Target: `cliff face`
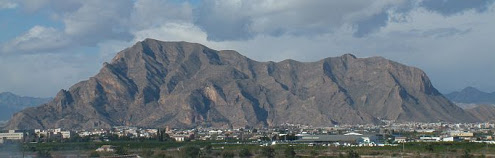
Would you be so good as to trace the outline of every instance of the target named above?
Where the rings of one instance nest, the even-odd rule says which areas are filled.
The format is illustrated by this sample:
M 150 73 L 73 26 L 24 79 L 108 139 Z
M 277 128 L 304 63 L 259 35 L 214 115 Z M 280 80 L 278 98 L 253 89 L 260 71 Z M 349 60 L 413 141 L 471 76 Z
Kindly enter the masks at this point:
M 270 126 L 286 123 L 306 124 L 316 126 L 326 126 L 336 124 L 354 124 L 377 123 L 382 119 L 404 121 L 426 121 L 469 122 L 478 120 L 451 103 L 433 87 L 425 73 L 417 68 L 409 67 L 380 57 L 360 58 L 347 54 L 340 57 L 328 58 L 315 62 L 300 62 L 292 60 L 286 60 L 279 62 L 256 62 L 234 51 L 216 51 L 199 44 L 180 42 L 165 42 L 148 39 L 118 53 L 111 63 L 105 63 L 99 73 L 88 80 L 76 84 L 68 90 L 61 90 L 52 101 L 40 107 L 30 108 L 16 114 L 6 127 L 12 129 L 52 128 L 57 127 L 72 129 L 76 128 L 97 128 L 121 125 L 148 127 L 162 127 L 166 125 L 173 127 L 213 126 L 218 127 Z

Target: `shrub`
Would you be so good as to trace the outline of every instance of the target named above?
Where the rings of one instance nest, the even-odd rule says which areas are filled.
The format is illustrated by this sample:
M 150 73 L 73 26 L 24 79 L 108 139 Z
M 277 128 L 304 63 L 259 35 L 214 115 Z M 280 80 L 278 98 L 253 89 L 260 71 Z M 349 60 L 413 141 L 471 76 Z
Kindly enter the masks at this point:
M 263 149 L 262 147 L 261 154 L 261 155 L 266 157 L 271 158 L 275 157 L 276 153 L 275 154 L 275 149 L 271 147 L 264 147 Z
M 286 148 L 284 152 L 285 156 L 289 158 L 294 158 L 296 155 L 296 151 L 295 153 L 294 147 L 290 146 L 291 147 Z
M 244 148 L 240 150 L 239 153 L 239 157 L 248 157 L 252 156 L 252 153 L 248 150 L 250 149 Z

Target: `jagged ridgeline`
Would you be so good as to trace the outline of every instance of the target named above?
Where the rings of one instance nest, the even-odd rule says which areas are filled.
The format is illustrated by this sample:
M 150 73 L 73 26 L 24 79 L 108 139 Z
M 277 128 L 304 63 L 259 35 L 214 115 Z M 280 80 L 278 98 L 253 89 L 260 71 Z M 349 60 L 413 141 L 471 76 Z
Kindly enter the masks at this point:
M 286 60 L 279 62 L 261 62 L 252 60 L 234 51 L 227 50 L 223 51 L 212 50 L 200 44 L 183 42 L 164 42 L 151 39 L 147 39 L 118 53 L 110 63 L 105 63 L 99 73 L 87 80 L 74 85 L 68 90 L 61 90 L 52 101 L 39 107 L 31 108 L 18 112 L 6 127 L 12 129 L 55 128 L 77 129 L 82 128 L 99 128 L 120 125 L 147 127 L 189 127 L 202 126 L 225 127 L 272 126 L 287 123 L 303 124 L 317 126 L 328 126 L 336 124 L 356 124 L 379 123 L 379 119 L 430 122 L 442 121 L 451 122 L 470 122 L 478 120 L 449 101 L 433 87 L 425 73 L 417 68 L 406 66 L 380 57 L 358 58 L 349 54 L 338 57 L 328 58 L 313 62 L 300 62 L 292 60 Z

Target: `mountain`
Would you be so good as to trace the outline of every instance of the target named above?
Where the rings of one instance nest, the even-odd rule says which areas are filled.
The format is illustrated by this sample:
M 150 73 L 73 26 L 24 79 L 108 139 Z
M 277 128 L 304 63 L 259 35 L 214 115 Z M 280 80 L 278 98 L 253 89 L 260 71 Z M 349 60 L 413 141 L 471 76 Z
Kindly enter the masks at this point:
M 445 95 L 447 98 L 454 102 L 458 103 L 477 104 L 495 104 L 495 92 L 491 93 L 484 92 L 477 89 L 473 87 L 468 87 L 458 92 L 453 92 Z
M 26 97 L 22 97 L 9 92 L 2 92 L 4 93 L 0 93 L 0 108 L 3 110 L 0 110 L 0 121 L 3 120 L 9 120 L 12 116 L 15 113 L 20 111 L 25 108 L 40 105 L 48 102 L 53 98 L 44 98 Z
M 85 81 L 79 82 L 67 90 L 61 90 L 53 100 L 45 105 L 26 109 L 15 114 L 5 128 L 14 129 L 51 128 L 58 127 L 70 129 L 103 128 L 118 125 L 149 127 L 162 127 L 166 126 L 187 128 L 198 126 L 228 127 L 263 126 L 273 126 L 285 123 L 303 124 L 317 126 L 326 126 L 338 124 L 357 124 L 380 123 L 379 119 L 403 121 L 417 121 L 430 122 L 435 121 L 462 122 L 478 120 L 449 101 L 433 87 L 426 74 L 420 69 L 403 65 L 380 57 L 358 58 L 350 54 L 337 57 L 327 58 L 314 62 L 300 62 L 292 60 L 286 60 L 279 62 L 258 62 L 241 55 L 237 52 L 229 50 L 215 51 L 200 44 L 183 42 L 164 42 L 151 39 L 147 39 L 118 53 L 110 63 L 105 63 L 99 73 Z
M 480 120 L 484 122 L 495 122 L 495 107 L 494 105 L 490 105 L 484 104 L 483 105 L 479 105 L 475 107 L 467 109 L 466 110 L 474 116 Z

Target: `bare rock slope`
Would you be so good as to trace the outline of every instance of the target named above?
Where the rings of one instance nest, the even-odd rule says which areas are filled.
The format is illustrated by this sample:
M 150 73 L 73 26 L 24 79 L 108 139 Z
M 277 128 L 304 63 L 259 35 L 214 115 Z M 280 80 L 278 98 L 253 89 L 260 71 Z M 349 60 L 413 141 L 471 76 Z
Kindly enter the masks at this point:
M 260 62 L 252 60 L 234 51 L 216 51 L 199 44 L 183 42 L 164 42 L 151 39 L 147 39 L 118 53 L 111 63 L 106 63 L 97 75 L 74 85 L 68 90 L 61 90 L 52 101 L 40 107 L 30 108 L 16 114 L 6 127 L 12 129 L 52 128 L 57 127 L 73 129 L 82 128 L 99 128 L 120 125 L 147 127 L 162 127 L 166 125 L 173 127 L 211 126 L 218 127 L 270 126 L 286 123 L 306 124 L 316 126 L 326 126 L 336 124 L 356 124 L 379 123 L 379 119 L 406 121 L 424 121 L 470 122 L 479 120 L 449 101 L 433 87 L 425 73 L 419 69 L 403 65 L 380 57 L 360 58 L 347 54 L 340 57 L 328 58 L 313 62 L 300 62 L 292 60 L 286 60 L 279 62 Z

